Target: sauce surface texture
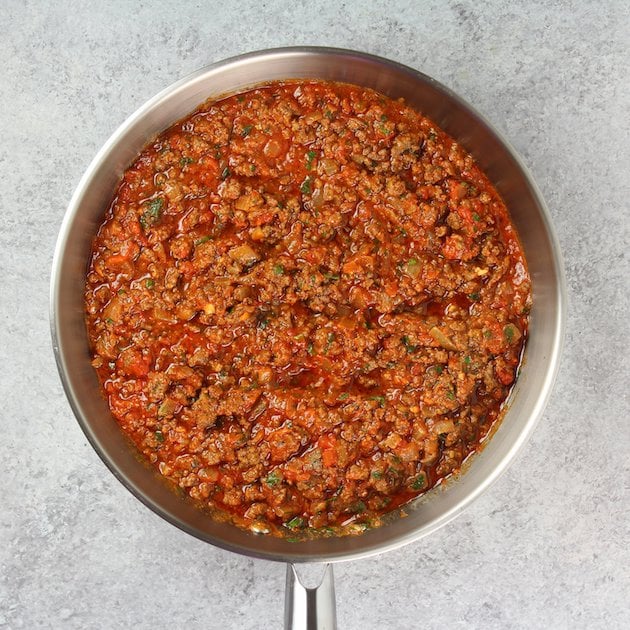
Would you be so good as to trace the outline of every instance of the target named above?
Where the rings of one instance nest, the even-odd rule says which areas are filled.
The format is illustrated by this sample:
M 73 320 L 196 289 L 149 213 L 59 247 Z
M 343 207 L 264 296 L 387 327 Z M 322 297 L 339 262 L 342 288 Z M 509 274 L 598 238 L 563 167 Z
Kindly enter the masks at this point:
M 292 536 L 349 534 L 380 523 L 380 516 L 425 491 L 459 468 L 496 422 L 515 378 L 526 335 L 532 292 L 523 253 L 503 202 L 470 156 L 430 120 L 403 104 L 361 87 L 322 82 L 276 83 L 205 105 L 160 135 L 126 171 L 94 243 L 86 284 L 86 317 L 94 364 L 114 418 L 149 461 L 193 498 L 253 531 Z

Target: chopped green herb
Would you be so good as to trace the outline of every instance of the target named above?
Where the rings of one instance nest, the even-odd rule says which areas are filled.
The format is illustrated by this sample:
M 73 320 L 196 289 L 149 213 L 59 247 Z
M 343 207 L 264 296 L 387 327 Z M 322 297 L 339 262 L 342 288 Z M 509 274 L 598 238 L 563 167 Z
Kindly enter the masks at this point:
M 334 536 L 336 533 L 335 529 L 332 527 L 327 526 L 327 527 L 320 528 L 318 531 L 328 537 Z
M 456 398 L 454 391 L 450 390 L 449 389 L 446 393 L 447 398 L 452 401 L 454 401 Z
M 471 358 L 470 356 L 465 356 L 463 360 L 464 365 L 468 368 L 471 364 L 472 363 Z
M 404 335 L 406 336 L 401 337 L 401 341 L 406 350 L 408 354 L 414 353 L 418 350 L 418 346 L 411 343 L 408 337 L 409 336 Z
M 111 325 L 115 323 L 113 319 L 108 317 L 105 320 L 106 323 Z
M 384 407 L 385 406 L 385 402 L 386 400 L 384 396 L 380 395 L 377 395 L 369 397 L 370 400 L 374 400 L 377 401 L 380 407 Z
M 347 392 L 343 392 L 338 396 L 338 400 L 345 400 L 349 398 L 349 393 Z
M 312 168 L 313 162 L 317 154 L 316 151 L 307 151 L 307 154 L 306 169 L 310 171 Z
M 145 280 L 145 286 L 147 289 L 151 289 L 154 287 L 155 283 L 153 279 L 151 278 L 149 278 Z
M 307 177 L 302 184 L 300 188 L 301 193 L 306 195 L 311 194 L 311 178 Z
M 521 338 L 521 334 L 518 328 L 512 323 L 507 323 L 503 329 L 503 333 L 504 337 L 508 344 L 512 344 L 516 342 Z
M 277 471 L 273 471 L 265 478 L 265 482 L 268 486 L 273 487 L 277 485 L 281 481 L 281 477 L 278 473 Z
M 289 528 L 290 529 L 300 529 L 304 527 L 305 526 L 305 522 L 303 518 L 299 516 L 296 516 L 286 523 L 285 522 L 285 527 Z
M 371 472 L 371 477 L 373 477 L 375 479 L 381 479 L 383 476 L 383 472 L 378 470 L 375 470 Z
M 442 374 L 443 370 L 443 367 L 440 365 L 437 365 L 433 366 L 435 371 L 438 375 Z
M 411 486 L 413 490 L 421 490 L 426 484 L 426 477 L 424 473 L 420 473 L 412 483 Z
M 472 301 L 479 301 L 480 299 L 480 295 L 478 292 L 474 292 L 470 294 L 469 297 Z
M 194 159 L 190 157 L 184 156 L 180 158 L 179 163 L 181 168 L 183 168 L 188 165 L 194 162 Z
M 273 273 L 276 275 L 283 275 L 284 273 L 284 267 L 280 264 L 274 264 L 273 267 Z
M 161 430 L 156 430 L 154 434 L 155 436 L 156 441 L 160 443 L 163 443 L 165 438 Z
M 354 504 L 353 504 L 351 508 L 350 508 L 353 513 L 360 513 L 365 511 L 366 510 L 366 506 L 364 502 L 362 501 L 358 501 Z
M 483 333 L 483 334 L 486 339 L 490 339 L 493 338 L 493 334 L 492 331 L 488 330 L 484 330 Z
M 326 279 L 333 281 L 337 281 L 340 279 L 340 275 L 330 272 L 325 272 L 323 274 Z
M 256 166 L 255 164 L 251 164 L 250 167 L 250 172 L 254 173 L 255 172 L 257 167 Z
M 312 342 L 309 342 L 308 346 L 307 344 L 307 353 L 311 356 L 313 356 L 314 352 L 314 346 Z
M 263 330 L 267 327 L 270 321 L 270 319 L 268 315 L 264 313 L 259 313 L 257 316 L 257 328 Z
M 327 340 L 326 345 L 324 349 L 324 355 L 325 353 L 326 355 L 335 339 L 335 333 L 330 332 L 327 336 Z
M 327 119 L 332 120 L 334 116 L 332 111 L 330 110 L 325 110 L 324 114 Z
M 415 258 L 410 258 L 406 265 L 406 271 L 409 276 L 415 277 L 419 274 L 421 270 L 419 261 Z
M 194 241 L 194 245 L 197 246 L 202 244 L 206 242 L 211 240 L 212 237 L 208 235 L 206 235 Z
M 382 114 L 380 118 L 381 121 L 386 122 L 388 119 L 387 115 L 383 114 Z
M 141 225 L 145 230 L 149 227 L 154 225 L 159 221 L 164 203 L 162 198 L 158 197 L 146 203 L 147 208 L 139 219 Z
M 472 217 L 475 222 L 479 222 L 481 220 L 479 215 L 476 213 L 472 213 Z
M 221 179 L 225 179 L 230 176 L 230 171 L 229 167 L 225 166 L 221 173 Z
M 245 125 L 243 128 L 241 135 L 244 138 L 248 136 L 251 132 L 253 128 L 253 125 L 249 124 L 251 125 Z

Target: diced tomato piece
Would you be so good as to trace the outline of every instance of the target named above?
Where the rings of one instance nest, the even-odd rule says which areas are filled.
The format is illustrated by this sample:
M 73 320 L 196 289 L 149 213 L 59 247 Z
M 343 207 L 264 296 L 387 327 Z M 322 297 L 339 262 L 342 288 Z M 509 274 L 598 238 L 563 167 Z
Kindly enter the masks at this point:
M 127 255 L 117 254 L 109 257 L 105 259 L 105 263 L 108 267 L 113 269 L 118 268 L 125 264 L 129 259 Z
M 451 184 L 450 189 L 449 196 L 452 201 L 460 201 L 466 196 L 468 188 L 465 183 L 460 181 L 455 183 Z
M 455 260 L 456 259 L 461 259 L 464 253 L 465 249 L 463 238 L 459 235 L 453 234 L 447 237 L 443 249 L 443 254 L 446 258 Z
M 123 351 L 119 356 L 116 362 L 117 368 L 119 371 L 126 375 L 138 378 L 144 377 L 148 374 L 150 367 L 150 360 L 148 357 L 144 356 L 137 350 L 130 348 Z

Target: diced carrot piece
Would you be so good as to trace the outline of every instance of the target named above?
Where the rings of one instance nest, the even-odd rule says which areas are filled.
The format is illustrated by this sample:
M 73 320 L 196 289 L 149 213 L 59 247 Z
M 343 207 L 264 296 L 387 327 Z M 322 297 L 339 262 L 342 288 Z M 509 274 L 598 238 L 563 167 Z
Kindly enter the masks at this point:
M 328 449 L 326 450 L 322 450 L 322 462 L 325 467 L 331 467 L 336 464 L 337 458 L 336 451 L 332 449 Z
M 337 440 L 334 435 L 326 434 L 319 438 L 318 444 L 322 452 L 322 462 L 325 467 L 330 467 L 336 464 L 337 460 L 337 454 L 336 450 Z

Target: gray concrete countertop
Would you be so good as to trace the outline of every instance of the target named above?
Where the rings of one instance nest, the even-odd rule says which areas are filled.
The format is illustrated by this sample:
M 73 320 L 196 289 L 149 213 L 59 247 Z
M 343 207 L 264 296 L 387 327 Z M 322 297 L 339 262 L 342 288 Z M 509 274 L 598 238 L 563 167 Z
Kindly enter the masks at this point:
M 505 133 L 530 167 L 549 205 L 565 257 L 569 294 L 569 319 L 563 363 L 551 402 L 532 439 L 506 475 L 462 516 L 432 536 L 400 550 L 367 560 L 336 566 L 340 628 L 481 628 L 630 628 L 630 439 L 628 314 L 630 161 L 630 5 L 626 2 L 479 2 L 361 2 L 245 1 L 237 3 L 104 1 L 96 3 L 4 0 L 0 9 L 0 169 L 0 340 L 2 417 L 0 460 L 3 479 L 0 506 L 0 628 L 280 629 L 285 567 L 217 550 L 173 528 L 140 504 L 107 471 L 81 433 L 62 392 L 50 346 L 47 309 L 50 266 L 57 231 L 73 189 L 96 151 L 123 119 L 159 90 L 202 65 L 242 52 L 275 46 L 309 44 L 356 48 L 397 60 L 431 75 L 463 96 Z

